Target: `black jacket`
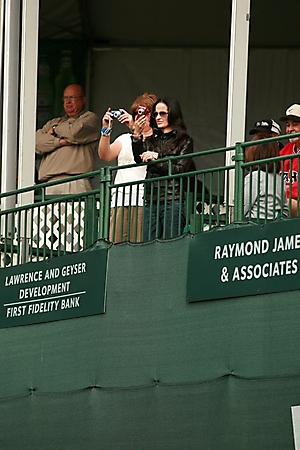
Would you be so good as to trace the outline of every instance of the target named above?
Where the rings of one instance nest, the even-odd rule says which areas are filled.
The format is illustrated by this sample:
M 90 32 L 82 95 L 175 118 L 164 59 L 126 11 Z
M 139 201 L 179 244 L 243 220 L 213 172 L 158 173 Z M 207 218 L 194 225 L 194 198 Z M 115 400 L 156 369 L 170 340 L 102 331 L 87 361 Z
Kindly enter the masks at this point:
M 148 164 L 146 178 L 149 179 L 168 175 L 168 162 L 164 161 L 160 162 L 159 160 L 168 157 L 189 154 L 193 153 L 193 139 L 187 135 L 184 136 L 176 143 L 177 134 L 175 130 L 168 133 L 162 133 L 158 130 L 155 130 L 154 134 L 143 141 L 133 139 L 132 145 L 134 157 L 137 163 L 141 163 L 140 154 L 146 151 L 158 152 L 158 158 L 157 162 L 151 162 Z M 176 178 L 165 181 L 153 181 L 153 191 L 150 183 L 146 183 L 146 200 L 158 201 L 158 196 L 161 202 L 165 199 L 166 193 L 168 200 L 180 198 L 180 178 Z M 185 158 L 172 161 L 172 175 L 187 172 L 191 170 L 192 158 Z M 184 178 L 182 186 L 185 180 Z

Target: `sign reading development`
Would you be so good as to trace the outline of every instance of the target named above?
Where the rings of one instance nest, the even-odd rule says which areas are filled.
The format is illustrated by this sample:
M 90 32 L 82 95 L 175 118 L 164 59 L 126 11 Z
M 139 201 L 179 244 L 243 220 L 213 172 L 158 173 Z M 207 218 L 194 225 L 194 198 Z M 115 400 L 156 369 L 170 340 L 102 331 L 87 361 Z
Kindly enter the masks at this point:
M 0 328 L 60 320 L 103 313 L 105 312 L 107 257 L 107 251 L 104 249 L 87 252 L 83 252 L 61 257 L 38 263 L 31 263 L 0 270 L 0 285 L 1 307 Z
M 188 265 L 187 288 L 187 300 L 191 302 L 277 292 L 300 289 L 300 219 L 269 223 L 264 225 L 247 225 L 232 229 L 198 234 L 191 239 Z

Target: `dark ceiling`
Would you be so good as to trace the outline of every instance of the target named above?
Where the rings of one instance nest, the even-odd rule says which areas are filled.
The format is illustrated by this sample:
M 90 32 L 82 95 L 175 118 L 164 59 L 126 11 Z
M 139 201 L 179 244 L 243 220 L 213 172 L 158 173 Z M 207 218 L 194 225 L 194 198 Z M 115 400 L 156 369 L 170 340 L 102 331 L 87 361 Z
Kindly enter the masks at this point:
M 143 2 L 138 2 L 114 0 L 106 3 L 96 0 L 40 0 L 40 39 L 83 39 L 95 47 L 148 47 L 223 47 L 229 45 L 230 31 L 231 0 L 203 1 L 174 1 L 170 4 L 163 1 L 160 9 Z M 277 0 L 252 0 L 251 4 L 250 27 L 250 47 L 300 47 L 299 18 L 299 0 L 289 0 L 286 6 Z

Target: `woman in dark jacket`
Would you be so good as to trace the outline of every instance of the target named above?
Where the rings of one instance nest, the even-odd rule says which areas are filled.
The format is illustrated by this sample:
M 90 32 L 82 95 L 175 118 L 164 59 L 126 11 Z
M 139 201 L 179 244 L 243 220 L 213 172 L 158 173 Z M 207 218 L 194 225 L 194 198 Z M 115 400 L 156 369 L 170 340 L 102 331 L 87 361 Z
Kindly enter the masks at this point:
M 170 97 L 160 98 L 153 106 L 150 123 L 155 133 L 143 141 L 140 137 L 136 129 L 133 134 L 133 151 L 136 163 L 157 161 L 148 165 L 147 169 L 146 180 L 169 175 L 169 166 L 168 161 L 158 161 L 162 159 L 168 157 L 189 154 L 193 154 L 193 140 L 187 133 L 186 127 L 178 101 Z M 151 240 L 162 237 L 168 239 L 182 234 L 185 224 L 184 197 L 184 178 L 178 177 L 162 181 L 146 182 L 145 191 L 144 240 Z M 172 161 L 172 175 L 188 172 L 192 162 L 192 158 L 180 158 Z

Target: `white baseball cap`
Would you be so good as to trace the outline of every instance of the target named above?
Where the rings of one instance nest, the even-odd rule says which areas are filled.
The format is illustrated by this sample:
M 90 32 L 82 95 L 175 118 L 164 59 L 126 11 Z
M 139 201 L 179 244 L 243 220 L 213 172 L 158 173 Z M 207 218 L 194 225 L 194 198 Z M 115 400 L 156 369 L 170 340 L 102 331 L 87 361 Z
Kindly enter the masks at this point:
M 300 121 L 300 105 L 298 104 L 292 104 L 286 111 L 286 115 L 280 118 L 280 121 L 285 121 L 289 119 L 291 119 L 295 121 Z

